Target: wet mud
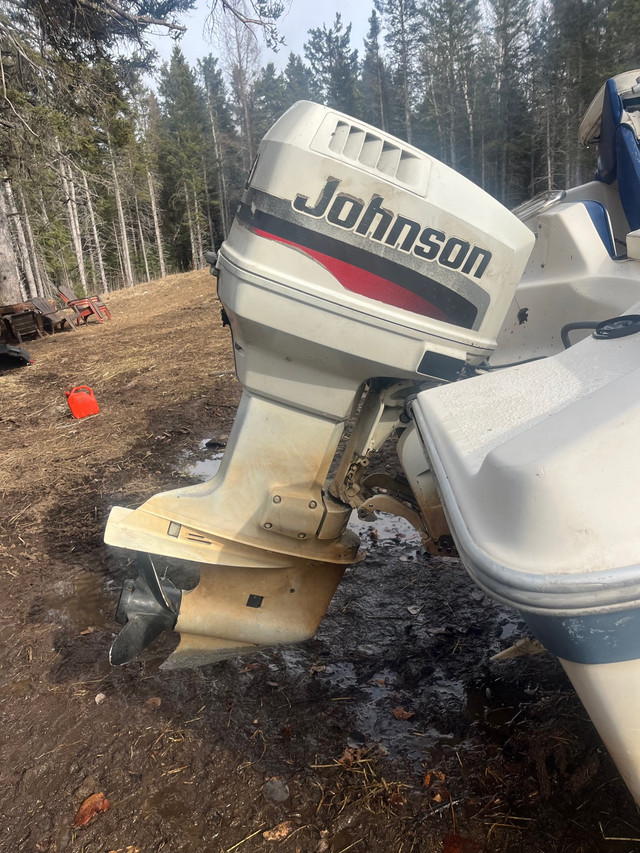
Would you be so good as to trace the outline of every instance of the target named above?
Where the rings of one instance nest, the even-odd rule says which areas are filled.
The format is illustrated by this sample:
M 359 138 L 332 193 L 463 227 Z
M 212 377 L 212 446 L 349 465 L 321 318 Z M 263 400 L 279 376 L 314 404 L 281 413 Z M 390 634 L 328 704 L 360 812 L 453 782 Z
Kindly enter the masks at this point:
M 55 746 L 37 755 L 19 780 L 19 790 L 43 806 L 44 818 L 24 821 L 23 849 L 90 850 L 253 851 L 272 847 L 268 833 L 280 832 L 282 849 L 302 851 L 580 851 L 635 849 L 636 809 L 557 662 L 546 654 L 492 663 L 489 658 L 527 633 L 516 614 L 490 600 L 471 582 L 456 558 L 426 558 L 414 530 L 405 522 L 386 515 L 373 524 L 353 520 L 368 555 L 348 571 L 315 638 L 303 645 L 268 650 L 193 671 L 165 672 L 158 667 L 173 645 L 168 637 L 131 664 L 115 671 L 105 661 L 108 645 L 118 627 L 112 619 L 124 558 L 114 552 L 107 575 L 79 570 L 54 583 L 47 595 L 34 597 L 28 618 L 34 626 L 55 623 L 55 657 L 47 678 L 78 705 L 73 727 L 57 736 Z M 82 829 L 69 829 L 70 812 L 55 815 L 47 806 L 61 766 L 69 773 L 65 802 L 78 804 L 95 789 L 104 791 L 113 807 Z M 203 444 L 197 453 L 180 457 L 177 465 L 191 476 L 209 474 L 219 463 L 221 450 L 209 451 Z M 33 687 L 28 680 L 12 685 L 13 700 L 28 704 Z M 607 841 L 604 834 L 630 841 Z

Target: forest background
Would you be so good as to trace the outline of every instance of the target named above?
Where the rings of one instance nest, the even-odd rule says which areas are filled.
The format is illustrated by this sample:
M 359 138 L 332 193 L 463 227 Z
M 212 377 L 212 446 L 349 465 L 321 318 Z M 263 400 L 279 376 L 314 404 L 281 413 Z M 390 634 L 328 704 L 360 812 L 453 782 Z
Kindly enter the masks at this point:
M 596 155 L 581 148 L 577 136 L 578 124 L 593 95 L 608 76 L 640 66 L 640 0 L 372 0 L 369 29 L 361 48 L 352 45 L 350 24 L 341 18 L 309 31 L 302 56 L 291 53 L 282 72 L 269 59 L 271 49 L 286 50 L 278 41 L 277 20 L 284 8 L 278 0 L 210 0 L 209 33 L 213 51 L 190 68 L 180 49 L 181 17 L 195 0 L 0 0 L 0 305 L 53 294 L 58 284 L 72 285 L 78 295 L 128 286 L 173 272 L 202 267 L 204 250 L 220 245 L 228 231 L 260 139 L 275 120 L 297 100 L 308 99 L 332 106 L 408 141 L 452 166 L 510 207 L 542 190 L 576 184 L 589 178 Z M 159 66 L 148 36 L 161 29 L 177 37 L 170 61 Z

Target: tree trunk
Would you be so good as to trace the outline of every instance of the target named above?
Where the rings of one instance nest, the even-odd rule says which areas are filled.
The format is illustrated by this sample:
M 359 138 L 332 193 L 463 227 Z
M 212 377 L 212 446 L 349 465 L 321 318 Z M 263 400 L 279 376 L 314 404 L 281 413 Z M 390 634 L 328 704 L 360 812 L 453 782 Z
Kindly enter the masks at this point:
M 100 283 L 97 276 L 96 269 L 95 254 L 93 246 L 90 245 L 88 249 L 89 259 L 89 268 L 91 276 L 91 280 L 92 290 L 93 293 L 100 291 Z
M 469 134 L 469 147 L 470 167 L 469 172 L 472 176 L 474 174 L 475 158 L 475 135 L 474 114 L 473 105 L 469 93 L 469 79 L 465 76 L 462 86 Z
M 412 127 L 411 104 L 409 73 L 409 69 L 410 63 L 406 29 L 407 24 L 404 13 L 404 4 L 400 3 L 399 7 L 400 39 L 401 50 L 400 51 L 400 58 L 402 82 L 402 92 L 404 115 L 406 138 L 408 143 L 412 144 Z
M 70 200 L 70 211 L 73 219 L 76 237 L 76 254 L 78 262 L 78 271 L 84 293 L 88 295 L 86 275 L 86 269 L 82 244 L 82 231 L 78 214 L 78 209 L 74 178 L 71 167 L 68 163 L 63 163 L 63 168 L 66 168 L 66 172 L 69 190 Z
M 61 255 L 62 271 L 62 284 L 67 287 L 73 290 L 73 284 L 70 277 L 64 257 L 64 254 Z
M 120 242 L 118 238 L 118 232 L 115 223 L 113 227 L 114 238 L 120 269 L 121 275 L 123 282 L 125 279 L 125 272 L 123 262 L 123 258 L 120 246 Z
M 209 184 L 208 179 L 208 175 L 204 158 L 203 159 L 203 183 L 205 190 L 208 232 L 208 243 L 211 248 L 215 248 L 215 230 L 212 217 L 211 210 L 210 195 L 208 191 Z
M 147 282 L 151 281 L 145 244 L 143 232 L 140 217 L 137 195 L 134 193 L 134 201 L 137 223 L 140 242 L 144 265 L 145 266 L 146 278 Z
M 387 124 L 384 103 L 384 88 L 382 70 L 382 62 L 376 51 L 376 67 L 377 75 L 379 108 L 381 128 L 384 131 L 388 131 Z
M 26 279 L 28 295 L 37 297 L 38 293 L 32 266 L 30 253 L 27 244 L 19 213 L 16 208 L 15 201 L 13 195 L 11 183 L 9 179 L 5 179 L 4 183 L 8 212 L 8 216 L 12 218 L 20 256 L 20 263 Z
M 72 196 L 70 183 L 67 174 L 66 164 L 62 157 L 58 144 L 57 149 L 60 155 L 59 166 L 59 176 L 62 184 L 67 212 L 71 237 L 77 264 L 78 274 L 84 295 L 87 294 L 85 269 L 78 221 L 75 208 L 75 188 Z
M 458 128 L 456 119 L 457 117 L 455 110 L 451 109 L 449 112 L 449 165 L 454 169 L 458 170 L 457 151 L 456 141 Z
M 137 278 L 137 271 L 139 267 L 140 254 L 138 246 L 138 232 L 129 209 L 130 220 L 127 226 L 128 230 L 130 250 L 133 258 L 133 269 Z
M 214 148 L 214 152 L 216 164 L 218 191 L 223 238 L 226 239 L 228 232 L 229 219 L 228 202 L 228 197 L 224 170 L 224 166 L 211 104 L 210 94 L 207 89 L 207 103 Z
M 153 218 L 160 270 L 160 274 L 163 279 L 166 275 L 166 271 L 161 233 L 155 197 L 155 189 L 150 171 L 147 168 L 147 174 L 152 214 Z
M 196 190 L 194 185 L 193 192 L 194 216 L 195 224 L 195 228 L 197 260 L 193 267 L 196 269 L 201 269 L 203 262 L 204 251 L 199 208 Z
M 94 210 L 92 202 L 87 177 L 83 170 L 82 175 L 84 188 L 87 201 L 94 244 L 96 255 L 97 268 L 99 275 L 102 292 L 106 292 L 108 288 L 102 257 L 102 251 L 97 228 Z
M 191 269 L 197 269 L 196 260 L 197 249 L 196 245 L 193 220 L 190 207 L 188 190 L 186 184 L 184 184 L 184 191 L 190 240 L 192 255 L 192 260 Z
M 12 242 L 8 221 L 4 194 L 0 186 L 0 305 L 12 304 L 26 300 L 26 293 L 23 288 Z
M 18 194 L 24 225 L 25 234 L 29 248 L 30 258 L 36 290 L 36 295 L 40 297 L 44 296 L 43 278 L 40 271 L 40 267 L 38 255 L 28 214 L 23 194 L 18 186 Z
M 43 275 L 46 288 L 45 296 L 52 296 L 56 294 L 56 288 L 52 282 L 48 273 L 46 263 L 47 257 L 45 253 L 43 268 Z M 41 189 L 39 193 L 40 213 L 45 226 L 49 226 L 50 220 L 46 207 L 45 200 Z
M 134 287 L 134 279 L 132 269 L 122 202 L 115 161 L 109 137 L 107 134 L 107 141 L 112 169 L 114 196 L 115 196 L 121 239 L 120 238 L 121 247 L 123 276 L 125 286 L 130 287 Z

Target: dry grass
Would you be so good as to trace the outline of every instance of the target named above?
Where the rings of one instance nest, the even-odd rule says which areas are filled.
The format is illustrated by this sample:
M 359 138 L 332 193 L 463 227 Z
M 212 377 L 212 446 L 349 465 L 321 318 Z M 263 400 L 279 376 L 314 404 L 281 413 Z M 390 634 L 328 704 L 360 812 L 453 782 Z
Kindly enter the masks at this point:
M 136 497 L 157 487 L 154 462 L 178 440 L 187 441 L 196 407 L 206 404 L 214 413 L 217 399 L 227 421 L 232 416 L 237 394 L 229 335 L 212 333 L 220 327 L 219 305 L 215 292 L 215 281 L 206 270 L 167 278 L 110 294 L 106 300 L 113 318 L 101 324 L 90 320 L 89 325 L 24 344 L 35 364 L 0 375 L 0 436 L 4 458 L 0 472 L 0 553 L 8 553 L 8 539 L 14 542 L 16 533 L 29 552 L 29 537 L 43 532 L 44 519 L 54 513 L 69 524 L 85 527 L 104 513 L 104 504 L 115 491 Z M 81 420 L 71 419 L 64 392 L 69 386 L 91 386 L 102 410 L 97 416 Z

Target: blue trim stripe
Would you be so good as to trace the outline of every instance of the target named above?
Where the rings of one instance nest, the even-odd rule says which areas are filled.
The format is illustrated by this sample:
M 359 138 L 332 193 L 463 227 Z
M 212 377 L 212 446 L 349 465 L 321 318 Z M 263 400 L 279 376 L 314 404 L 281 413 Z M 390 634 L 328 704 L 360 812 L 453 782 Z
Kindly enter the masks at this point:
M 612 258 L 616 258 L 614 240 L 608 215 L 606 209 L 602 203 L 594 200 L 582 201 L 605 247 Z
M 521 611 L 522 617 L 542 644 L 550 651 L 564 660 L 584 664 L 604 664 L 632 660 L 640 658 L 640 609 L 634 608 L 614 612 L 565 617 L 550 616 Z

